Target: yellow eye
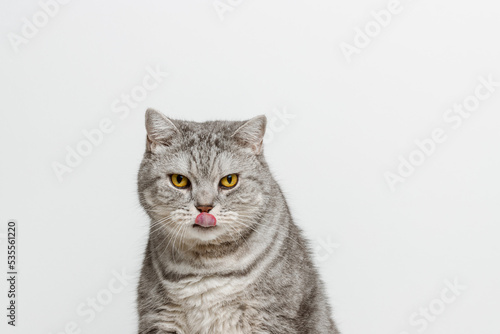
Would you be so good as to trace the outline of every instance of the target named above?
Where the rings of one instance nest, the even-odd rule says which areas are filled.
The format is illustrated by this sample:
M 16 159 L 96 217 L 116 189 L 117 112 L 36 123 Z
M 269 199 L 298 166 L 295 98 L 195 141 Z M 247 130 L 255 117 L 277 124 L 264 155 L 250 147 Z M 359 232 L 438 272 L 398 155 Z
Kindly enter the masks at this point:
M 238 178 L 239 177 L 235 174 L 231 174 L 226 176 L 221 179 L 220 184 L 224 187 L 229 188 L 233 187 L 237 184 Z
M 184 188 L 190 185 L 190 182 L 188 178 L 182 175 L 176 174 L 172 174 L 171 176 L 171 180 L 173 185 L 179 188 Z

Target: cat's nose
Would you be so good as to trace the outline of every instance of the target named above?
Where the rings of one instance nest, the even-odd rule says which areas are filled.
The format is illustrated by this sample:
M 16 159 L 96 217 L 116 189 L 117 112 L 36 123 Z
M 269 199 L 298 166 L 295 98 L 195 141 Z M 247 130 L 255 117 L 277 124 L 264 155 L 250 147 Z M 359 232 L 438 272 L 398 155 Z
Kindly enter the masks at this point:
M 201 212 L 205 212 L 208 213 L 212 208 L 213 210 L 213 206 L 205 205 L 203 206 L 199 206 L 195 207 Z

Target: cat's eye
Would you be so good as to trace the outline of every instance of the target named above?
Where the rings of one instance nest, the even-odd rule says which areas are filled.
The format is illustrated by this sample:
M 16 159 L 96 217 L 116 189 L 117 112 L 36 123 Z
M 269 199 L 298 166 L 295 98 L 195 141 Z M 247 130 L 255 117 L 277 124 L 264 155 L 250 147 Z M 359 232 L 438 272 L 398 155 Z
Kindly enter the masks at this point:
M 172 174 L 171 177 L 171 181 L 174 186 L 180 188 L 185 188 L 189 186 L 190 184 L 190 182 L 188 178 L 182 175 L 176 174 Z
M 231 188 L 233 187 L 237 184 L 238 180 L 238 176 L 235 174 L 231 174 L 224 177 L 220 180 L 220 185 L 223 187 L 227 188 Z

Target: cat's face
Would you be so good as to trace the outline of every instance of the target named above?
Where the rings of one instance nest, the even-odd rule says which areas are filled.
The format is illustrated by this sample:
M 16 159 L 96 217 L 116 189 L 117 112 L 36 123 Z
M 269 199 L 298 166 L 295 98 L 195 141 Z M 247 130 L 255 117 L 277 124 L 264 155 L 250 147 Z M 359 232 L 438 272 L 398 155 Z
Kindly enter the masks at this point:
M 142 204 L 152 220 L 152 233 L 164 237 L 166 242 L 182 244 L 219 243 L 237 240 L 253 228 L 269 193 L 271 185 L 271 176 L 261 153 L 266 120 L 263 115 L 246 122 L 235 122 L 221 121 L 200 123 L 172 120 L 153 110 L 148 110 L 146 116 L 146 127 L 148 132 L 147 149 L 139 173 L 139 194 Z

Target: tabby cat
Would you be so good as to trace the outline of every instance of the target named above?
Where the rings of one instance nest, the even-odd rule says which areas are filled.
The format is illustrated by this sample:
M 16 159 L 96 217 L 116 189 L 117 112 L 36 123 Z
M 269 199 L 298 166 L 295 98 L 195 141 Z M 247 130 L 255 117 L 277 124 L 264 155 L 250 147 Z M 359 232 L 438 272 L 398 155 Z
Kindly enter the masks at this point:
M 138 190 L 141 204 L 151 219 L 150 231 L 138 289 L 139 334 L 146 334 L 255 334 L 259 333 L 290 334 L 334 334 L 338 332 L 332 319 L 330 307 L 306 242 L 300 230 L 293 221 L 281 190 L 271 174 L 263 154 L 263 141 L 266 125 L 266 116 L 258 116 L 247 121 L 211 121 L 201 123 L 171 119 L 149 108 L 146 112 L 147 145 L 138 176 Z

